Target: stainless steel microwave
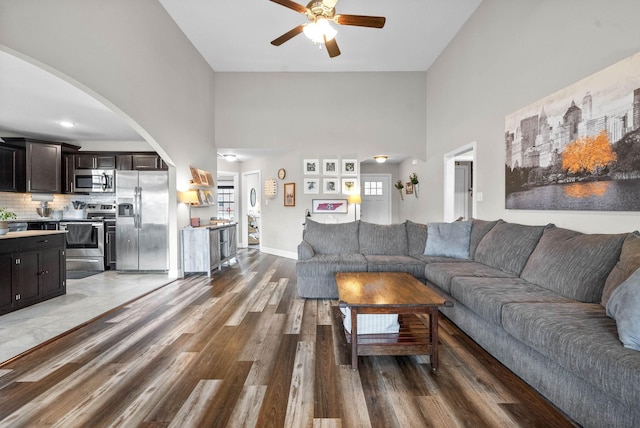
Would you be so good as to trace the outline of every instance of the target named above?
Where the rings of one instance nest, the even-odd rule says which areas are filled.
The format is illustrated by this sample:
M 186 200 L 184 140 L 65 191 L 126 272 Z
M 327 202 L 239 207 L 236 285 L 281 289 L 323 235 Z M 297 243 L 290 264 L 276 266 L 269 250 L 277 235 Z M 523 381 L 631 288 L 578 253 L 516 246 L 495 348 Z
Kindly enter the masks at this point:
M 115 192 L 115 185 L 114 180 L 115 174 L 115 170 L 107 169 L 79 169 L 74 171 L 73 188 L 73 192 L 105 193 Z

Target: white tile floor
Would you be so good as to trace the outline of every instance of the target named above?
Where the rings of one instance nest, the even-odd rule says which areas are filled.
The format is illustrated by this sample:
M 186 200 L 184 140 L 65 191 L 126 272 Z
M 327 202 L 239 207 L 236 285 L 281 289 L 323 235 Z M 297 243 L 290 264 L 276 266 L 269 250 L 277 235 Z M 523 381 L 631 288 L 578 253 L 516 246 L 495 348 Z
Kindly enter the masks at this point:
M 143 274 L 131 273 L 121 274 L 114 271 L 107 272 L 76 280 L 67 279 L 67 294 L 8 314 L 0 316 L 0 364 L 40 344 L 139 296 L 173 281 L 165 274 Z

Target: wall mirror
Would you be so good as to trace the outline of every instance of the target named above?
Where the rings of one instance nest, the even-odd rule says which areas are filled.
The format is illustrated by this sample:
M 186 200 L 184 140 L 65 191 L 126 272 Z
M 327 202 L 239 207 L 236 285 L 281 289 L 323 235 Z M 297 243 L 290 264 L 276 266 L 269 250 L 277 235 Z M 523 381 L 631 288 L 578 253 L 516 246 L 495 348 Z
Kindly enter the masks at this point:
M 256 203 L 256 197 L 257 199 L 255 187 L 250 190 L 250 201 L 251 207 L 255 207 Z

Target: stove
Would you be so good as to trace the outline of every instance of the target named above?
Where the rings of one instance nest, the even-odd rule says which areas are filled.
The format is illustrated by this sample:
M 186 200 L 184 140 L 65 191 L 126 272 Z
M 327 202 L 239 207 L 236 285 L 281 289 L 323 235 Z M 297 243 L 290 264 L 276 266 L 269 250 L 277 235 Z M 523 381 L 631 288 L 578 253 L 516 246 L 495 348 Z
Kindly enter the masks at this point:
M 115 226 L 116 208 L 114 203 L 89 203 L 86 207 L 86 218 L 69 220 L 60 221 L 60 229 L 68 232 L 66 236 L 67 244 L 67 261 L 66 265 L 67 271 L 104 271 L 109 265 L 105 260 L 105 245 L 109 245 L 110 241 L 106 232 L 110 223 Z

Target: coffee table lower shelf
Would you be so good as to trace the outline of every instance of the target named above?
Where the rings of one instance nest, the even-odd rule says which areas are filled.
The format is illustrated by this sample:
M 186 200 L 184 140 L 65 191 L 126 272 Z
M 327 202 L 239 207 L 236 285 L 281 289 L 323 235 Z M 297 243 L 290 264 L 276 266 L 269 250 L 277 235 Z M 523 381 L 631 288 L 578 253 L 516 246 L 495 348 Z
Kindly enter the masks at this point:
M 357 355 L 353 356 L 356 360 L 358 356 L 385 355 L 427 355 L 431 356 L 432 367 L 435 369 L 433 359 L 434 351 L 431 339 L 430 329 L 414 314 L 399 314 L 398 319 L 400 326 L 399 333 L 374 334 L 358 335 L 357 348 Z M 352 345 L 352 335 L 345 330 L 346 339 L 348 344 Z M 356 364 L 354 368 L 357 368 L 357 361 Z

